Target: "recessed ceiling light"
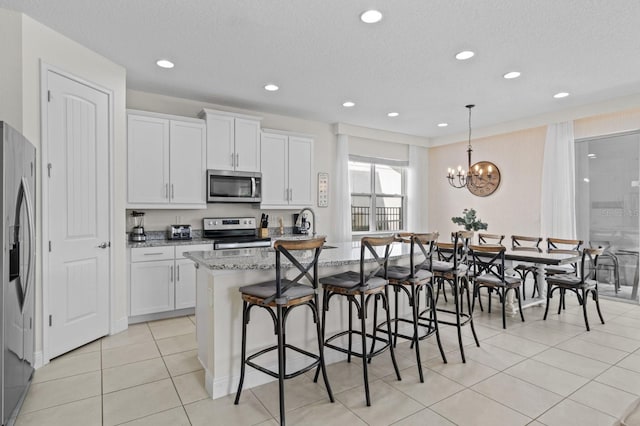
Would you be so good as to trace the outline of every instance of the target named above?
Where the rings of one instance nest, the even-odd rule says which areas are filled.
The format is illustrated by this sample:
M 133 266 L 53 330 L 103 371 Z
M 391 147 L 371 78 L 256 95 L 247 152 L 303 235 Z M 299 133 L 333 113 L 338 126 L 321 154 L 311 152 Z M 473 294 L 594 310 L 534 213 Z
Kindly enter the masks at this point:
M 560 98 L 564 98 L 570 95 L 568 94 L 570 93 L 565 92 L 560 92 L 553 95 L 553 97 L 558 99 Z
M 590 153 L 586 156 L 588 156 L 588 158 L 592 158 L 593 159 L 597 158 L 596 154 L 592 153 Z
M 386 115 L 389 117 L 395 117 L 399 116 L 399 113 L 397 112 L 390 112 Z
M 439 127 L 447 127 L 448 125 L 448 123 L 440 123 L 436 125 Z
M 349 108 L 355 106 L 355 103 L 351 101 L 347 101 L 343 103 L 343 107 L 345 107 Z
M 156 62 L 157 66 L 162 67 L 160 68 L 165 68 L 169 69 L 174 67 L 174 63 L 166 59 L 161 59 Z
M 264 87 L 265 90 L 273 92 L 279 90 L 279 87 L 277 85 L 273 84 L 269 83 L 271 84 L 266 84 Z
M 506 79 L 514 79 L 520 77 L 521 73 L 516 71 L 512 71 L 505 74 L 502 76 Z
M 472 51 L 461 51 L 455 55 L 456 59 L 461 60 L 466 60 L 474 56 L 476 54 Z
M 380 11 L 376 10 L 367 10 L 360 15 L 360 18 L 362 22 L 369 24 L 380 22 L 382 18 L 382 14 Z
M 590 181 L 589 178 L 584 178 L 583 181 L 587 183 L 591 182 Z

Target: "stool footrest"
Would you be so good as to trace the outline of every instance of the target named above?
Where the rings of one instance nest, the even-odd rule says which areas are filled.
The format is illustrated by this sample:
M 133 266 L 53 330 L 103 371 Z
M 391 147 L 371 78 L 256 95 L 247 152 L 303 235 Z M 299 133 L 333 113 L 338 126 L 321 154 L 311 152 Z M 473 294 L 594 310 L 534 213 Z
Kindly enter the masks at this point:
M 313 359 L 313 362 L 302 368 L 284 375 L 284 379 L 288 379 L 296 377 L 318 366 L 320 362 L 320 356 L 289 344 L 285 344 L 285 350 L 288 349 L 299 353 Z M 278 371 L 271 370 L 252 361 L 254 359 L 267 353 L 278 349 L 278 345 L 274 345 L 249 356 L 245 360 L 246 365 L 250 366 L 255 369 L 260 371 L 275 378 L 279 378 Z
M 420 320 L 427 321 L 427 323 L 422 322 L 418 321 L 418 326 L 424 328 L 428 329 L 427 333 L 418 337 L 418 340 L 423 340 L 435 334 L 436 330 L 428 318 L 419 318 Z M 391 332 L 391 336 L 403 338 L 407 340 L 413 341 L 413 336 L 406 335 L 399 332 L 396 334 L 392 328 Z M 390 323 L 399 322 L 413 324 L 412 320 L 404 318 L 392 318 Z M 376 330 L 383 333 L 387 334 L 387 330 L 384 326 L 384 323 L 382 323 L 376 327 Z
M 461 326 L 465 325 L 471 321 L 473 317 L 469 314 L 465 313 L 460 313 L 458 314 L 461 318 L 460 326 L 461 324 Z M 456 322 L 441 320 L 439 317 L 438 322 L 439 324 L 443 324 L 448 325 L 457 326 Z M 446 313 L 456 315 L 456 312 L 454 311 L 438 308 L 437 311 Z M 420 314 L 421 317 L 424 313 L 429 311 L 425 311 Z
M 351 334 L 358 337 L 362 335 L 360 331 L 352 330 L 348 330 L 341 332 L 334 335 L 325 340 L 325 346 L 343 353 L 358 357 L 359 358 L 365 358 L 361 352 L 357 352 L 343 347 L 332 344 L 330 342 L 340 337 Z M 373 339 L 377 342 L 380 342 L 384 344 L 381 348 L 374 351 L 366 354 L 366 358 L 369 359 L 374 357 L 386 350 L 390 345 L 389 341 L 378 336 L 373 336 L 372 334 L 366 333 L 366 337 Z

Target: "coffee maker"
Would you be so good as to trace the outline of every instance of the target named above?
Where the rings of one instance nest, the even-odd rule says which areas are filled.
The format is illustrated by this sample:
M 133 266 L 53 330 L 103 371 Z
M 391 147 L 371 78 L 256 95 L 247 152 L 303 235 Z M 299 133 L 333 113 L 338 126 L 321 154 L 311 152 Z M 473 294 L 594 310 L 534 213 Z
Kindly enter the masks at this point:
M 134 226 L 130 234 L 130 241 L 135 242 L 146 242 L 146 235 L 144 229 L 144 212 L 136 211 L 132 211 L 131 214 L 134 220 Z

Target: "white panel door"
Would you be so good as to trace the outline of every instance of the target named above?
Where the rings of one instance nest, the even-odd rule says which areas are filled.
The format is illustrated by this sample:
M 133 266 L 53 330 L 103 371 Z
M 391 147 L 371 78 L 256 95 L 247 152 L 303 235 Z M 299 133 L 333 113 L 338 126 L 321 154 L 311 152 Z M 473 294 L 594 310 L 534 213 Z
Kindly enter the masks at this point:
M 288 160 L 289 176 L 290 198 L 289 204 L 299 206 L 313 205 L 312 189 L 313 165 L 312 159 L 313 155 L 313 139 L 293 136 L 289 136 Z
M 206 205 L 205 191 L 206 175 L 206 132 L 204 123 L 186 122 L 171 120 L 170 125 L 170 199 L 172 204 L 199 204 Z
M 260 122 L 258 121 L 239 118 L 235 118 L 235 152 L 236 156 L 235 171 L 259 172 L 261 168 L 260 159 Z
M 165 119 L 128 114 L 128 133 L 127 137 L 128 155 L 127 160 L 128 180 L 128 203 L 169 203 L 169 121 Z
M 288 198 L 289 190 L 288 182 L 287 159 L 288 155 L 287 146 L 287 136 L 278 134 L 267 133 L 263 133 L 261 138 L 262 174 L 262 205 L 285 205 L 289 204 Z
M 174 308 L 174 260 L 166 260 L 162 261 L 140 262 L 131 264 L 130 291 L 130 315 L 133 316 L 173 310 Z
M 206 113 L 207 135 L 207 168 L 217 170 L 233 170 L 235 163 L 235 152 L 234 143 L 235 137 L 234 116 L 218 115 Z
M 44 285 L 48 286 L 50 322 L 49 341 L 49 358 L 54 357 L 105 335 L 109 332 L 110 259 L 109 232 L 110 217 L 109 188 L 109 100 L 106 94 L 50 71 L 47 76 L 47 87 L 51 94 L 51 99 L 47 106 L 47 135 L 51 175 L 48 184 L 48 211 L 43 212 L 48 225 L 51 248 L 49 256 L 49 276 L 43 278 Z

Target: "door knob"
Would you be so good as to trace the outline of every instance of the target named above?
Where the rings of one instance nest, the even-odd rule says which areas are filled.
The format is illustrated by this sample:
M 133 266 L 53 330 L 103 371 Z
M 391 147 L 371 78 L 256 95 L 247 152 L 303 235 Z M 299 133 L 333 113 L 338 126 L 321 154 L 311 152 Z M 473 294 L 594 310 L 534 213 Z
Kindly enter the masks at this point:
M 110 247 L 110 242 L 103 242 L 96 247 L 103 249 L 104 249 L 108 247 Z

